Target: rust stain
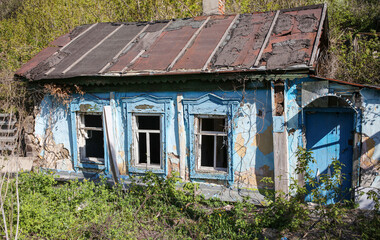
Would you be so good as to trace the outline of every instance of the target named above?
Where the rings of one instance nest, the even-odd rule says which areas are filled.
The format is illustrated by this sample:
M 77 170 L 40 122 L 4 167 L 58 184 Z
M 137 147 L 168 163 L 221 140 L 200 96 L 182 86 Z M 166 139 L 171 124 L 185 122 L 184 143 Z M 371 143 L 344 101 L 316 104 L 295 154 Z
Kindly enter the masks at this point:
M 119 170 L 121 176 L 122 175 L 127 175 L 127 166 L 125 161 L 124 161 L 120 163 L 117 163 L 117 166 Z M 124 152 L 122 152 L 123 154 L 124 156 Z M 120 152 L 119 153 L 120 155 Z
M 244 184 L 244 187 L 257 187 L 258 185 L 254 167 L 251 167 L 249 170 L 241 172 L 235 172 L 235 182 L 237 183 Z
M 198 29 L 195 29 L 190 26 L 186 26 L 176 30 L 163 32 L 158 39 L 150 49 L 131 66 L 131 69 L 137 71 L 143 71 L 148 69 L 155 70 L 165 70 L 175 58 L 195 32 Z
M 366 169 L 373 167 L 378 164 L 378 160 L 373 159 L 374 152 L 376 143 L 373 139 L 363 134 L 362 139 L 362 154 L 360 163 L 361 167 L 361 168 Z
M 185 170 L 185 181 L 189 181 L 190 180 L 190 176 L 189 169 L 186 165 Z
M 273 129 L 273 125 L 270 125 L 265 131 L 259 134 L 256 134 L 251 144 L 251 146 L 257 146 L 261 152 L 265 155 L 269 154 L 269 153 L 273 152 L 273 133 L 272 135 Z
M 119 151 L 118 153 L 121 158 L 124 159 L 125 153 L 124 151 Z
M 226 18 L 216 20 L 215 18 L 208 23 L 195 40 L 191 47 L 188 48 L 186 52 L 176 64 L 174 65 L 173 70 L 182 69 L 199 69 L 203 67 L 213 50 L 215 48 L 234 17 L 235 16 L 229 16 Z
M 239 133 L 236 140 L 235 145 L 235 150 L 238 155 L 242 158 L 246 155 L 246 151 L 247 149 L 245 145 L 245 140 L 242 136 L 242 133 Z
M 62 47 L 69 43 L 71 40 L 70 34 L 68 33 L 66 34 L 61 36 L 57 38 L 52 42 L 51 41 L 50 45 L 58 47 Z
M 274 171 L 269 169 L 271 168 L 270 167 L 266 165 L 264 165 L 258 169 L 254 167 L 249 168 L 247 171 L 240 172 L 236 171 L 235 174 L 235 182 L 241 184 L 243 184 L 244 187 L 249 188 L 256 188 L 254 187 L 261 188 L 269 188 L 271 189 L 275 186 L 272 184 L 268 184 L 260 181 L 265 177 L 269 177 L 273 179 L 274 175 Z
M 58 47 L 47 47 L 40 52 L 29 61 L 20 68 L 15 74 L 18 75 L 22 76 L 26 76 L 28 72 L 35 68 L 40 64 L 42 63 L 56 52 L 60 48 Z
M 118 164 L 118 167 L 121 175 L 127 175 L 127 166 L 125 161 L 122 161 L 124 162 Z M 125 155 L 125 152 L 123 151 L 119 151 L 118 153 L 121 159 L 124 159 Z
M 147 24 L 143 22 L 137 23 L 99 23 L 95 25 L 86 25 L 78 27 L 68 34 L 62 36 L 51 43 L 49 47 L 41 52 L 15 73 L 30 80 L 51 79 L 61 79 L 82 76 L 97 76 L 101 69 L 105 72 L 118 72 L 125 70 L 123 74 L 138 75 L 152 75 L 202 73 L 201 69 L 210 57 L 212 58 L 209 71 L 214 73 L 231 71 L 231 67 L 236 71 L 248 71 L 253 65 L 267 35 L 274 16 L 274 11 L 265 13 L 242 14 L 231 28 L 227 38 L 223 40 L 223 44 L 214 52 L 215 48 L 222 39 L 226 31 L 235 17 L 234 15 L 212 16 L 209 21 L 194 39 L 192 38 L 207 16 L 201 16 L 190 19 L 179 19 L 172 21 L 163 32 L 163 28 L 167 25 L 168 21 L 149 23 L 149 27 L 141 35 L 141 31 Z M 283 70 L 292 65 L 308 64 L 315 43 L 317 39 L 317 28 L 321 23 L 322 5 L 316 5 L 312 7 L 302 7 L 282 12 L 279 17 L 265 49 L 257 67 L 266 66 L 268 70 L 278 68 Z M 63 71 L 101 41 L 105 41 L 95 49 L 72 69 L 63 75 Z M 85 34 L 62 51 L 59 51 L 60 47 L 64 46 L 81 33 Z M 108 35 L 121 24 L 125 26 L 114 34 Z M 177 62 L 172 69 L 167 67 L 181 54 Z M 131 39 L 135 39 L 127 49 L 123 49 Z M 83 32 L 90 26 L 95 27 L 87 32 Z M 191 38 L 193 43 L 187 45 Z M 182 56 L 182 50 L 186 50 Z
M 168 153 L 168 176 L 172 176 L 172 173 L 175 172 L 179 173 L 179 157 L 176 155 L 172 153 Z

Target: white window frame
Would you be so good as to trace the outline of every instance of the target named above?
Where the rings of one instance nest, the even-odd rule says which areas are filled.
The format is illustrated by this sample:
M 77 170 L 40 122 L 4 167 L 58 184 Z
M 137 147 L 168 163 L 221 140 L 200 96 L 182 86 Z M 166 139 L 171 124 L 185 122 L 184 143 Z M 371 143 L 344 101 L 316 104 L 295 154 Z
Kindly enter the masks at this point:
M 132 123 L 133 143 L 134 147 L 133 148 L 135 161 L 134 162 L 136 167 L 154 168 L 158 169 L 162 168 L 163 161 L 162 157 L 163 155 L 162 150 L 163 148 L 161 138 L 162 140 L 162 115 L 160 114 L 142 114 L 138 113 L 140 114 L 133 114 L 132 119 Z M 160 164 L 151 164 L 150 161 L 150 134 L 153 133 L 159 133 L 160 145 Z M 138 129 L 137 118 L 140 116 L 146 116 L 159 117 L 160 122 L 159 123 L 159 130 L 148 130 Z M 139 140 L 139 133 L 145 133 L 146 135 L 147 162 L 145 163 L 140 163 L 139 148 L 138 142 Z
M 228 133 L 227 128 L 228 124 L 228 120 L 227 116 L 214 116 L 202 115 L 198 115 L 198 116 L 194 118 L 195 129 L 196 139 L 198 143 L 197 146 L 197 169 L 203 171 L 210 171 L 227 172 L 228 168 L 228 150 L 226 155 L 227 159 L 227 167 L 225 168 L 217 167 L 217 137 L 219 136 L 226 137 L 227 139 L 227 144 L 228 142 Z M 202 140 L 202 135 L 210 136 L 214 136 L 213 163 L 213 167 L 203 166 L 201 166 Z M 215 131 L 202 131 L 202 119 L 224 119 L 225 121 L 224 131 L 223 132 Z
M 104 156 L 103 158 L 91 157 L 87 157 L 86 152 L 86 140 L 88 137 L 88 131 L 102 131 L 103 133 L 103 146 L 104 144 L 104 137 L 105 131 L 104 133 L 103 118 L 102 113 L 77 112 L 77 121 L 78 139 L 78 143 L 79 160 L 82 162 L 90 162 L 98 164 L 105 164 Z M 102 119 L 102 127 L 86 127 L 85 124 L 85 118 L 84 120 L 85 115 L 100 115 Z

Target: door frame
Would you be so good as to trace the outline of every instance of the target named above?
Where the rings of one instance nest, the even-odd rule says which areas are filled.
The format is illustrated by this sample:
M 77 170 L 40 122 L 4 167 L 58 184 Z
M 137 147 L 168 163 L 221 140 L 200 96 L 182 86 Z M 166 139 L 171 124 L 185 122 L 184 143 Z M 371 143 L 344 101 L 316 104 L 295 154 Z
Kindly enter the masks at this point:
M 361 140 L 361 130 L 362 116 L 360 108 L 355 108 L 353 105 L 349 104 L 349 107 L 323 107 L 317 108 L 319 107 L 308 108 L 307 105 L 301 109 L 301 126 L 300 128 L 302 133 L 302 137 L 301 146 L 306 148 L 307 141 L 306 138 L 306 113 L 309 112 L 349 112 L 353 113 L 353 124 L 352 128 L 353 134 L 353 141 L 352 150 L 353 148 L 352 166 L 351 188 L 354 189 L 359 186 L 360 174 L 360 167 L 361 145 L 362 145 Z M 351 191 L 351 199 L 354 199 L 355 195 L 355 191 Z M 340 98 L 342 97 L 334 96 Z

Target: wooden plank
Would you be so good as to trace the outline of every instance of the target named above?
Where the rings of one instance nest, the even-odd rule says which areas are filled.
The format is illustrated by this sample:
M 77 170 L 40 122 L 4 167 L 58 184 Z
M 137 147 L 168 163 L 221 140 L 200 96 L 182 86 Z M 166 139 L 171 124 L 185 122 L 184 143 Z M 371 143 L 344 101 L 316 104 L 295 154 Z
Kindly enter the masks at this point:
M 114 122 L 112 118 L 112 111 L 111 106 L 104 106 L 103 110 L 103 114 L 105 125 L 105 130 L 107 138 L 107 145 L 109 157 L 110 168 L 115 184 L 116 184 L 120 182 L 120 172 L 117 165 L 116 158 L 116 152 L 114 138 L 115 140 L 114 133 L 114 128 L 113 124 Z
M 0 136 L 0 142 L 12 142 L 17 140 L 17 136 Z
M 15 119 L 13 120 L 9 121 L 11 120 L 1 120 L 0 122 L 0 126 L 5 125 L 9 126 L 13 126 L 17 121 Z
M 183 95 L 178 93 L 177 98 L 177 102 L 178 122 L 178 129 L 179 149 L 179 170 L 181 179 L 185 181 L 186 180 L 186 172 L 185 168 L 186 162 L 186 134 L 184 121 L 183 104 L 182 105 Z
M 0 127 L 0 134 L 14 134 L 17 130 L 17 128 L 1 129 Z
M 285 128 L 283 132 L 273 132 L 273 142 L 274 164 L 274 173 L 275 191 L 281 191 L 286 194 L 289 192 L 289 174 L 288 170 L 289 168 L 288 159 L 287 136 L 287 132 Z M 272 116 L 276 116 L 276 104 L 274 90 L 274 83 L 272 80 L 271 87 L 272 111 Z
M 357 132 L 354 133 L 353 150 L 353 156 L 352 175 L 352 186 L 351 184 L 352 189 L 354 189 L 359 186 L 359 182 L 360 166 L 360 150 L 361 134 Z M 353 198 L 355 193 L 353 190 L 352 192 L 352 196 Z
M 325 2 L 323 7 L 322 14 L 320 21 L 319 26 L 317 33 L 316 39 L 314 44 L 311 58 L 309 64 L 309 66 L 313 66 L 316 56 L 317 50 L 318 48 L 323 26 L 327 12 L 327 5 Z
M 288 187 L 289 181 L 288 171 L 287 146 L 286 142 L 287 135 L 285 130 L 284 132 L 278 133 L 273 133 L 273 139 L 274 161 L 274 168 L 275 186 L 275 190 L 284 192 L 286 195 L 289 191 L 289 185 Z

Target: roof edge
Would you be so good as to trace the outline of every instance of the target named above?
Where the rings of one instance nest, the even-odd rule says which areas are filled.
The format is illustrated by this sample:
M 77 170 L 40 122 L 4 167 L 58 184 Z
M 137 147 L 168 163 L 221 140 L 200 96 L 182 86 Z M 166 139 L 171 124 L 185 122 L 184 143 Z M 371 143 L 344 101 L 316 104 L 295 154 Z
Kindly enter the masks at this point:
M 315 79 L 322 80 L 326 80 L 334 82 L 341 84 L 349 85 L 364 88 L 369 88 L 373 89 L 380 90 L 380 86 L 364 85 L 366 84 L 353 83 L 341 80 L 329 78 L 322 77 L 314 75 L 310 75 L 310 77 Z

